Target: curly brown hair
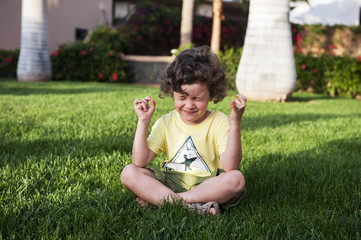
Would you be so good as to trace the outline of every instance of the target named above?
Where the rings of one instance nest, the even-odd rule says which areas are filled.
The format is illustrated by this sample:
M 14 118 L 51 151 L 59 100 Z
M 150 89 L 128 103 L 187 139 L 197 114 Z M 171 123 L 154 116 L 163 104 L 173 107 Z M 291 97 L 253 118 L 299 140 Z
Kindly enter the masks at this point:
M 221 64 L 216 54 L 213 53 L 208 46 L 202 46 L 196 48 L 184 50 L 176 57 L 174 61 L 167 66 L 160 78 L 161 82 L 161 91 L 159 95 L 162 98 L 169 96 L 173 96 L 173 93 L 176 92 L 184 94 L 184 92 L 181 87 L 184 84 L 202 83 L 207 85 L 210 93 L 211 100 L 215 103 L 220 102 L 225 97 L 227 93 L 228 81 L 226 77 L 225 68 Z

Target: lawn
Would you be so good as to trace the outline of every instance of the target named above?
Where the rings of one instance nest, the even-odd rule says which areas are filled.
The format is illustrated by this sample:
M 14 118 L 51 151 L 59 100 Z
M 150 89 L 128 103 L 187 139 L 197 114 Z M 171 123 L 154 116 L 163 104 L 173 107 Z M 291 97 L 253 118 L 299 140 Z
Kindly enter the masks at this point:
M 134 195 L 122 186 L 119 179 L 122 169 L 131 162 L 131 149 L 137 119 L 132 107 L 133 99 L 151 96 L 156 99 L 157 108 L 152 121 L 173 109 L 172 99 L 158 99 L 159 89 L 154 87 L 99 83 L 54 82 L 44 83 L 22 83 L 1 79 L 0 87 L 0 239 L 361 239 L 361 101 L 296 92 L 292 101 L 285 103 L 265 103 L 249 101 L 242 123 L 242 136 L 244 157 L 240 169 L 245 175 L 247 192 L 239 205 L 227 210 L 217 217 L 206 217 L 190 212 L 179 204 L 172 206 L 168 204 L 155 209 L 142 210 L 134 200 Z M 229 96 L 219 104 L 210 104 L 210 108 L 229 113 L 228 104 L 236 92 L 229 92 Z M 161 156 L 151 164 L 158 166 L 164 156 Z

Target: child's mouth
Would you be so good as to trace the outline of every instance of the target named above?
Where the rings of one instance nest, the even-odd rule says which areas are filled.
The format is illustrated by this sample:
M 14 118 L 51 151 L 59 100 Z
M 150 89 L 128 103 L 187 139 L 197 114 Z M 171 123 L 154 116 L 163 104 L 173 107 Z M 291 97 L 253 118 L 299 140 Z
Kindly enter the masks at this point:
M 197 111 L 188 111 L 184 110 L 185 113 L 189 115 L 191 115 L 195 113 Z

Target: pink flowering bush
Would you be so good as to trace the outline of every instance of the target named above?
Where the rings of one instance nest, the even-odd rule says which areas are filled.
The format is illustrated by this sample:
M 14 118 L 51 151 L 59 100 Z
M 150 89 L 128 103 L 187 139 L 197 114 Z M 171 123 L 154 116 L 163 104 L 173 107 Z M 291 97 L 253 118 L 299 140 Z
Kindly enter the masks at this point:
M 180 38 L 181 8 L 168 8 L 162 5 L 155 4 L 151 2 L 138 2 L 136 11 L 129 20 L 117 23 L 118 19 L 115 22 L 117 26 L 115 29 L 102 27 L 95 30 L 90 37 L 90 41 L 100 43 L 105 45 L 112 49 L 123 52 L 126 54 L 143 55 L 170 55 L 170 50 L 179 48 Z M 222 21 L 221 38 L 221 49 L 235 47 L 239 47 L 243 45 L 245 34 L 247 21 L 239 19 L 226 19 Z M 194 16 L 193 33 L 192 42 L 194 46 L 206 45 L 210 45 L 212 30 L 212 19 L 204 16 Z
M 247 22 L 246 20 L 238 19 L 228 19 L 222 21 L 221 28 L 221 44 L 220 46 L 223 51 L 230 48 L 239 47 L 243 46 L 244 42 L 245 35 Z M 192 40 L 195 46 L 206 45 L 210 45 L 211 35 L 212 37 L 212 29 L 213 19 L 208 17 L 200 16 L 194 16 L 194 22 Z
M 59 49 L 51 53 L 51 58 L 53 74 L 53 80 L 62 80 L 85 81 L 116 82 L 127 82 L 125 70 L 126 64 L 123 58 L 123 53 L 110 50 L 105 46 L 94 43 L 88 43 L 76 42 L 71 44 L 60 46 Z
M 0 77 L 5 78 L 16 78 L 16 72 L 18 59 L 19 55 L 19 51 L 18 49 L 14 50 L 4 50 L 0 49 Z
M 149 2 L 146 3 L 138 2 L 136 11 L 131 18 L 124 22 L 118 23 L 119 19 L 115 19 L 116 28 L 109 28 L 99 27 L 90 35 L 90 41 L 98 43 L 116 51 L 125 53 L 125 54 L 148 55 L 170 55 L 170 50 L 179 46 L 180 13 L 176 10 Z

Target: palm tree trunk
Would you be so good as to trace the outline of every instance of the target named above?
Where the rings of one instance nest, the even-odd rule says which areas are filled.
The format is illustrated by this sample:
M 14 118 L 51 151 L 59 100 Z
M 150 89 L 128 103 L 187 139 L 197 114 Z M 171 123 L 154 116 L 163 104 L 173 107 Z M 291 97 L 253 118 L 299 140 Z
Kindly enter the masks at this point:
M 250 9 L 244 47 L 237 74 L 236 81 L 237 90 L 251 100 L 283 102 L 290 98 L 294 89 L 296 82 L 296 75 L 292 45 L 291 32 L 291 28 L 289 20 L 289 0 L 250 0 Z
M 192 39 L 193 21 L 193 14 L 194 4 L 194 0 L 183 0 L 182 9 L 182 16 L 180 34 L 180 45 L 181 47 L 192 43 Z
M 21 44 L 19 60 L 18 59 L 17 75 L 19 81 L 47 81 L 51 80 L 51 66 L 48 47 L 48 37 L 47 14 L 47 0 L 22 0 L 21 38 Z
M 212 30 L 211 45 L 211 49 L 214 51 L 212 52 L 218 53 L 220 48 L 221 34 L 221 30 L 222 10 L 222 0 L 213 0 L 213 19 Z

